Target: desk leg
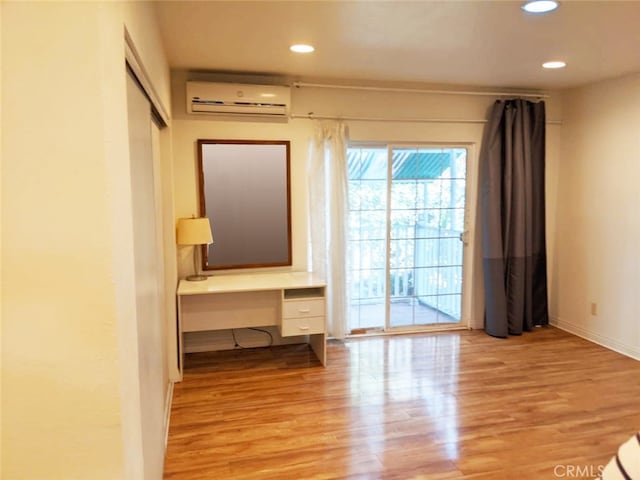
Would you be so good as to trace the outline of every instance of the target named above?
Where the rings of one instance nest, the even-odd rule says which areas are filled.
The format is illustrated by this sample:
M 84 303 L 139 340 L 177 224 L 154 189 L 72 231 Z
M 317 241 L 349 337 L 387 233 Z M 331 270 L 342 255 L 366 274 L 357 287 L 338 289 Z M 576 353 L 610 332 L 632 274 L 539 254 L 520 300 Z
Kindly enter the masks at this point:
M 179 382 L 183 380 L 184 357 L 184 353 L 181 312 L 181 299 L 180 295 L 177 295 L 177 310 L 176 314 L 175 337 L 170 339 L 170 356 L 172 379 L 175 382 Z
M 327 362 L 326 355 L 326 334 L 317 334 L 309 336 L 309 343 L 312 349 L 324 367 Z

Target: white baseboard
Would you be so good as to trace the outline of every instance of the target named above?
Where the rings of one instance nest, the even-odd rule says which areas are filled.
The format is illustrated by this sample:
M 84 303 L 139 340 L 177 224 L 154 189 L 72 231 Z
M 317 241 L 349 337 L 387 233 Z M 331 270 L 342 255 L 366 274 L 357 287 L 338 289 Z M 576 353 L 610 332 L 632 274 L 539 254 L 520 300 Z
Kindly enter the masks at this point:
M 169 431 L 172 402 L 174 386 L 174 382 L 170 381 L 169 380 L 167 388 L 165 406 L 164 411 L 165 431 L 164 448 L 166 454 L 166 447 L 167 449 Z
M 638 346 L 630 345 L 605 335 L 594 332 L 576 324 L 556 317 L 550 317 L 550 324 L 556 327 L 609 349 L 624 355 L 640 361 L 640 350 Z

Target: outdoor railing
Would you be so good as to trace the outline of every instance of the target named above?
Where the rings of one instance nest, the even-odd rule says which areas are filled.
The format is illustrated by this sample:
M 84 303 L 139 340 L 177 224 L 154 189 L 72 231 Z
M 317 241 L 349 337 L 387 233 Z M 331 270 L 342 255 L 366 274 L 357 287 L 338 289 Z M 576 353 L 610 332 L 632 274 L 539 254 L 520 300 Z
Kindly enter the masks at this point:
M 390 272 L 389 285 L 391 301 L 414 301 L 432 308 L 449 316 L 455 321 L 461 319 L 462 263 L 462 243 L 459 238 L 462 232 L 431 227 L 418 224 L 409 226 L 397 225 L 392 226 L 393 257 Z M 385 296 L 386 281 L 384 268 L 363 268 L 351 271 L 350 286 L 350 297 L 352 304 L 380 303 Z M 356 264 L 362 266 L 372 265 L 379 251 L 375 251 L 371 242 L 361 242 L 353 253 Z

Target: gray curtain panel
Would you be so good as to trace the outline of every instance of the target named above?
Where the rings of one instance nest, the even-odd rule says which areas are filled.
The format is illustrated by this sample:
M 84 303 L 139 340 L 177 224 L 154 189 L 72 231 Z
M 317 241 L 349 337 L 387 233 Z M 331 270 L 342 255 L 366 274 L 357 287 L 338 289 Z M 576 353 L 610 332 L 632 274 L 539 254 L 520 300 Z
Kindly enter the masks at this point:
M 535 326 L 548 324 L 545 224 L 545 104 L 516 99 L 495 101 L 484 132 L 480 158 L 481 180 L 481 213 L 483 237 L 483 261 L 485 296 L 485 331 L 490 335 L 498 337 L 521 334 Z

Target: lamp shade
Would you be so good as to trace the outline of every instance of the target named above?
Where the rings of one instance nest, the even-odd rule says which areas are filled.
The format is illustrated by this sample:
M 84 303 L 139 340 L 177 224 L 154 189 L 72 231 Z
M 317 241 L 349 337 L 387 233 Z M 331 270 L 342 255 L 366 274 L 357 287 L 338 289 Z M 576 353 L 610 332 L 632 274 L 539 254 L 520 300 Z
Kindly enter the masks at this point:
M 177 244 L 182 245 L 196 245 L 211 244 L 213 241 L 209 219 L 205 217 L 201 218 L 182 218 L 178 220 L 177 231 Z

